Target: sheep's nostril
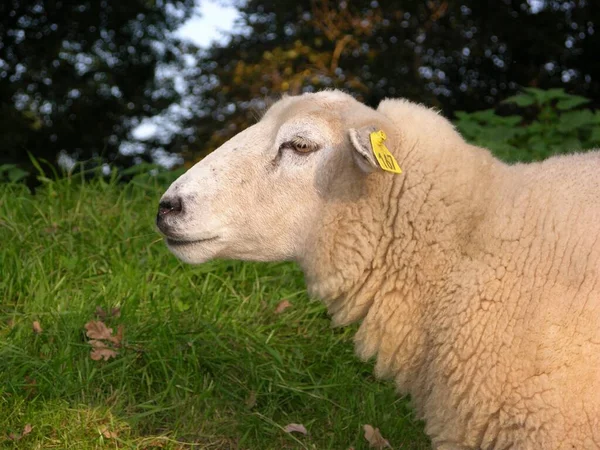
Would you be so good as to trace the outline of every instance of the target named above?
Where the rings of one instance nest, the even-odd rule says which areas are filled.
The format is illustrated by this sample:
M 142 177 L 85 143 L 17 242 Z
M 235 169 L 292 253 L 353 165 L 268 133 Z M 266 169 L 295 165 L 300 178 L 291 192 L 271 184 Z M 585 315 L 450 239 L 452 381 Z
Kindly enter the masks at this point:
M 174 197 L 176 198 L 171 198 L 163 199 L 159 204 L 158 216 L 164 216 L 168 214 L 174 215 L 178 214 L 182 212 L 182 203 L 180 197 Z

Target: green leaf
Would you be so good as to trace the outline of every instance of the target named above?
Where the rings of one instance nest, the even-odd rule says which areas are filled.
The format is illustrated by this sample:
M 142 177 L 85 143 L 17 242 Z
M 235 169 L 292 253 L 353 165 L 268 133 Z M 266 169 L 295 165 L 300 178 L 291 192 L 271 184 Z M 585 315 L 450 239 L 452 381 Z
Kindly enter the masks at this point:
M 524 119 L 520 116 L 513 115 L 511 116 L 502 117 L 502 124 L 506 126 L 515 127 L 517 127 L 523 120 Z
M 526 87 L 522 90 L 537 99 L 542 100 L 547 97 L 546 96 L 545 91 L 542 90 L 537 88 L 531 87 Z
M 11 182 L 15 183 L 20 181 L 27 177 L 29 174 L 28 172 L 17 167 L 15 167 L 8 171 L 8 177 Z
M 455 113 L 456 117 L 460 120 L 469 120 L 470 118 L 470 113 L 468 113 L 464 111 L 456 111 Z M 0 170 L 1 168 L 3 166 L 0 166 Z
M 489 141 L 506 142 L 510 140 L 514 137 L 519 134 L 520 130 L 518 128 L 510 127 L 493 127 L 495 128 L 488 127 L 483 130 L 482 134 L 482 138 Z
M 502 103 L 516 103 L 518 106 L 523 107 L 532 105 L 536 103 L 536 98 L 528 95 L 521 94 L 517 94 L 519 95 L 512 96 L 507 98 L 502 101 Z
M 0 175 L 3 175 L 7 177 L 9 181 L 14 183 L 19 181 L 23 179 L 29 175 L 30 173 L 20 168 L 15 164 L 10 164 L 4 164 L 0 165 Z M 2 178 L 0 176 L 0 181 Z
M 579 139 L 573 137 L 564 140 L 560 142 L 560 147 L 555 149 L 554 153 L 568 153 L 576 150 L 580 150 L 584 147 L 582 143 Z
M 10 164 L 4 164 L 0 165 L 0 173 L 4 173 L 9 171 L 17 167 L 16 164 L 12 164 L 12 163 Z
M 591 101 L 585 97 L 577 96 L 572 95 L 557 102 L 556 108 L 560 110 L 565 110 L 572 109 L 583 104 L 589 103 Z
M 599 126 L 592 128 L 592 132 L 590 137 L 590 141 L 595 142 L 600 142 L 600 126 Z
M 542 104 L 549 103 L 551 100 L 567 98 L 570 96 L 561 88 L 555 88 L 547 90 L 538 89 L 538 88 L 527 87 L 523 90 L 528 93 L 534 97 L 538 103 Z
M 184 302 L 179 299 L 175 299 L 174 301 L 174 305 L 178 312 L 183 312 L 187 311 L 190 307 L 190 305 L 189 304 Z
M 474 122 L 465 121 L 461 122 L 457 122 L 456 125 L 460 133 L 471 139 L 472 139 L 479 135 L 481 131 L 481 125 Z
M 530 154 L 531 160 L 541 160 L 549 157 L 552 153 L 546 143 L 539 140 L 531 146 L 531 150 Z
M 577 111 L 571 111 L 563 113 L 559 118 L 558 129 L 563 132 L 567 132 L 591 125 L 599 125 L 598 120 L 593 113 L 589 110 L 581 110 Z

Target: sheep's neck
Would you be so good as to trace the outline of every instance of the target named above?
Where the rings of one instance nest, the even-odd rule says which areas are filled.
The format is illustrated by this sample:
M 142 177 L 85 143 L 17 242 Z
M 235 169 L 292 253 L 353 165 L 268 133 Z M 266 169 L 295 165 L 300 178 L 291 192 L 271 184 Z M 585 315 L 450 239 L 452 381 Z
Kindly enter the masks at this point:
M 423 156 L 420 161 L 409 161 L 404 175 L 377 177 L 365 199 L 332 207 L 324 217 L 304 268 L 309 292 L 325 302 L 336 326 L 363 320 L 356 338 L 358 355 L 366 359 L 378 354 L 376 371 L 380 376 L 399 375 L 397 368 L 403 367 L 402 373 L 416 374 L 428 333 L 428 312 L 436 287 L 444 284 L 444 276 L 460 256 L 461 248 L 478 219 L 473 211 L 481 211 L 474 204 L 481 204 L 490 187 L 477 185 L 474 180 L 486 180 L 481 174 L 496 165 L 487 152 L 476 148 L 458 155 L 444 154 L 444 163 L 427 161 Z M 405 380 L 398 379 L 399 385 L 406 385 Z M 463 167 L 470 167 L 468 174 Z

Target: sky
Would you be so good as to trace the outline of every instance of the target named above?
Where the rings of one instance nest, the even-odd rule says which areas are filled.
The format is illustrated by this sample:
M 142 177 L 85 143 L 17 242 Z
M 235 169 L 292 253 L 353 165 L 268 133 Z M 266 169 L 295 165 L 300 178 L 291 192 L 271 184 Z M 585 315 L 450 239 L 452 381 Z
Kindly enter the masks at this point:
M 199 46 L 208 46 L 212 41 L 225 42 L 223 33 L 231 31 L 233 27 L 235 19 L 239 16 L 237 9 L 231 6 L 224 6 L 213 0 L 200 0 L 193 17 L 183 24 L 176 34 L 178 37 L 187 38 Z
M 199 0 L 193 16 L 187 21 L 176 31 L 175 35 L 180 38 L 187 39 L 200 47 L 207 47 L 214 41 L 221 43 L 227 42 L 226 33 L 230 32 L 233 28 L 235 20 L 239 17 L 239 13 L 237 9 L 231 6 L 224 6 L 213 0 Z M 132 135 L 135 139 L 143 141 L 152 137 L 157 132 L 158 127 L 166 125 L 160 117 L 145 119 L 139 126 L 132 130 Z

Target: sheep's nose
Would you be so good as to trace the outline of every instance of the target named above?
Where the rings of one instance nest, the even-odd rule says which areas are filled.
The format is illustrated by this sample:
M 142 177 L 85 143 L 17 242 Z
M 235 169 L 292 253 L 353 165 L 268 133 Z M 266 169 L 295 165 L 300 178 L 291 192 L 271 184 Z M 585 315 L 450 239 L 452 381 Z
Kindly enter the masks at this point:
M 159 206 L 158 215 L 158 219 L 167 215 L 171 215 L 173 216 L 181 213 L 183 209 L 181 199 L 180 197 L 176 197 L 172 198 L 166 198 L 160 201 Z
M 165 234 L 169 232 L 170 228 L 168 218 L 171 217 L 175 217 L 183 212 L 183 207 L 182 202 L 180 197 L 174 197 L 172 198 L 164 198 L 160 201 L 158 211 L 156 218 L 156 223 L 159 229 Z

